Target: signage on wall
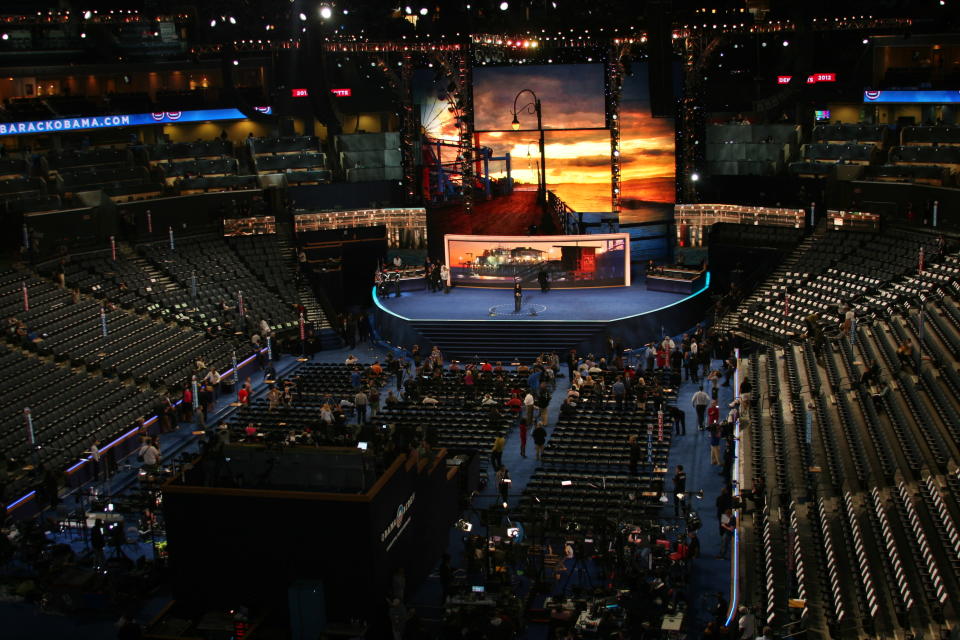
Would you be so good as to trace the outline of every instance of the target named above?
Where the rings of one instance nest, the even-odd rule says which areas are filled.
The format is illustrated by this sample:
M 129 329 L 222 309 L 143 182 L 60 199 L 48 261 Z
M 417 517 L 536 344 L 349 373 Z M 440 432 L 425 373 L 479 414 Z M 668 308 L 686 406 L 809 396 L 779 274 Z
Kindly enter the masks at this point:
M 77 130 L 83 130 L 129 126 L 210 121 L 241 120 L 247 117 L 240 110 L 233 108 L 185 111 L 169 111 L 122 115 L 79 117 L 24 122 L 0 123 L 0 136 L 9 135 L 19 135 Z M 253 107 L 258 112 L 268 115 L 272 113 L 272 107 L 268 106 Z
M 410 522 L 410 509 L 415 499 L 415 492 L 405 501 L 398 505 L 395 516 L 381 534 L 381 542 L 386 544 L 385 550 L 389 551 L 390 549 L 398 539 Z
M 863 103 L 931 103 L 935 104 L 956 103 L 960 102 L 960 91 L 954 90 L 865 90 Z
M 308 97 L 309 95 L 308 89 L 304 88 L 292 88 L 291 91 L 291 96 L 295 98 Z
M 352 88 L 336 88 L 331 90 L 331 94 L 332 93 L 337 97 L 352 97 Z
M 836 73 L 815 73 L 817 74 L 812 74 L 807 77 L 806 82 L 808 84 L 814 84 L 826 82 L 836 82 Z
M 792 79 L 792 75 L 777 75 L 777 85 L 785 85 L 790 83 Z

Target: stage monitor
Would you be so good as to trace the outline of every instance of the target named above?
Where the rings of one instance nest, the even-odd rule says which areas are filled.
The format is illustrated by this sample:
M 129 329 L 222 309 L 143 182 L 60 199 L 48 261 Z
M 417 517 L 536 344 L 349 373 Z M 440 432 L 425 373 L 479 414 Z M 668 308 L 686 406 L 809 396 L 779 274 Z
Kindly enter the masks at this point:
M 512 288 L 517 277 L 523 287 L 539 287 L 541 276 L 545 275 L 552 289 L 624 286 L 630 286 L 630 239 L 627 233 L 572 236 L 483 236 L 445 235 L 446 264 L 450 267 L 449 283 L 453 285 L 492 288 Z

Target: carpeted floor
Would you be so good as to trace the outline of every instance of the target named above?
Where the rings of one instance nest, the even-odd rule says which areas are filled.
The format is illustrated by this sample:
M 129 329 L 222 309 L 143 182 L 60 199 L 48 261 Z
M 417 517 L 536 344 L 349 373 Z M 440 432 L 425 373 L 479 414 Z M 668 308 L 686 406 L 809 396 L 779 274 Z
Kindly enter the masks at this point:
M 524 308 L 521 314 L 514 314 L 512 289 L 490 289 L 455 287 L 447 294 L 426 291 L 404 292 L 400 298 L 378 299 L 380 304 L 389 311 L 408 319 L 493 320 L 516 320 L 539 321 L 547 320 L 588 321 L 605 321 L 648 312 L 681 301 L 687 295 L 647 290 L 641 280 L 630 287 L 579 289 L 556 289 L 543 294 L 537 289 L 525 289 L 523 302 Z M 495 308 L 497 315 L 490 318 L 490 308 Z M 531 308 L 536 310 L 537 316 L 528 315 Z

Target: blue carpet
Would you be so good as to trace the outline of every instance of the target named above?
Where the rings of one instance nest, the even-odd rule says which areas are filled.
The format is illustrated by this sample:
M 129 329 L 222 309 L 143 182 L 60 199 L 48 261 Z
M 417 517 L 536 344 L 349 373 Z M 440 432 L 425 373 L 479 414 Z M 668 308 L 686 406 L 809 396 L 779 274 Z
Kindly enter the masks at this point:
M 603 321 L 649 312 L 685 299 L 686 295 L 646 290 L 644 282 L 636 282 L 632 287 L 553 290 L 544 294 L 537 289 L 525 289 L 523 301 L 525 310 L 532 304 L 539 315 L 531 316 L 526 311 L 515 316 L 512 290 L 455 287 L 447 294 L 426 291 L 404 292 L 400 298 L 376 299 L 378 304 L 390 312 L 408 319 L 421 320 L 536 320 Z M 495 306 L 497 314 L 494 318 L 489 316 L 489 310 Z

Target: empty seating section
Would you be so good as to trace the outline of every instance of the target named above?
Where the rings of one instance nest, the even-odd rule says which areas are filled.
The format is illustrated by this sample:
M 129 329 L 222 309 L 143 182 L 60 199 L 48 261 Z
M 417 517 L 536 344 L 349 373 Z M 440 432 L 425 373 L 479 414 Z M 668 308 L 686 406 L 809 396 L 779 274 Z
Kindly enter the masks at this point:
M 134 386 L 123 385 L 114 380 L 93 377 L 83 373 L 72 373 L 69 369 L 22 354 L 5 346 L 0 346 L 0 368 L 4 373 L 4 393 L 0 399 L 3 418 L 0 422 L 0 451 L 7 460 L 14 460 L 19 467 L 33 462 L 33 451 L 28 441 L 23 410 L 30 408 L 36 442 L 38 461 L 48 468 L 61 470 L 80 458 L 94 440 L 99 439 L 105 444 L 133 427 L 138 417 L 148 417 L 159 399 L 155 393 L 139 390 Z M 11 481 L 18 495 L 28 487 L 21 486 L 23 480 L 14 475 Z
M 709 172 L 716 175 L 773 175 L 781 172 L 786 163 L 790 161 L 797 151 L 799 142 L 799 127 L 791 125 L 709 125 L 707 129 L 707 139 L 706 156 Z
M 132 163 L 133 156 L 130 150 L 125 148 L 120 149 L 106 147 L 79 150 L 75 149 L 56 152 L 52 151 L 47 153 L 45 157 L 50 170 L 57 170 L 81 167 L 88 167 L 98 165 L 128 165 Z
M 902 145 L 956 145 L 960 146 L 960 126 L 906 126 L 901 130 L 900 141 Z
M 362 182 L 380 180 L 400 180 L 403 174 L 399 135 L 395 133 L 364 133 L 338 135 L 335 139 L 335 147 L 348 182 Z
M 920 248 L 924 247 L 929 263 L 935 254 L 935 240 L 933 236 L 898 230 L 884 233 L 828 231 L 825 235 L 816 237 L 784 271 L 771 277 L 741 305 L 740 329 L 753 337 L 780 341 L 798 336 L 804 331 L 804 318 L 816 312 L 825 318 L 833 316 L 841 303 L 854 301 L 866 311 L 883 305 L 884 293 L 906 286 L 899 282 L 917 270 Z
M 543 453 L 542 466 L 536 470 L 521 499 L 520 507 L 534 513 L 539 507 L 558 514 L 569 520 L 587 524 L 614 512 L 638 518 L 657 518 L 662 505 L 660 499 L 667 471 L 671 438 L 674 430 L 672 420 L 666 410 L 662 419 L 658 412 L 661 402 L 646 391 L 641 395 L 644 399 L 635 403 L 627 402 L 623 410 L 618 410 L 610 390 L 614 381 L 609 374 L 592 376 L 597 379 L 606 377 L 605 393 L 599 397 L 582 396 L 574 412 L 561 415 Z M 637 436 L 641 452 L 637 476 L 630 475 L 628 438 Z M 665 402 L 675 401 L 675 392 L 667 386 L 662 386 L 660 398 Z M 653 381 L 647 373 L 647 390 L 652 389 Z M 660 382 L 668 383 L 665 374 Z
M 812 134 L 813 141 L 824 143 L 840 143 L 873 144 L 883 147 L 889 137 L 890 129 L 883 125 L 874 125 L 849 123 L 845 124 L 838 123 L 836 124 L 818 125 L 814 127 Z
M 834 300 L 852 301 L 860 320 L 851 334 L 790 343 L 752 355 L 749 362 L 755 399 L 770 399 L 753 405 L 743 437 L 745 474 L 766 477 L 768 504 L 747 521 L 747 561 L 748 589 L 769 623 L 784 625 L 798 620 L 806 629 L 829 628 L 832 638 L 915 633 L 930 621 L 944 622 L 944 605 L 960 596 L 960 467 L 960 401 L 958 397 L 960 256 L 936 257 L 929 243 L 933 236 L 901 231 L 891 243 L 870 233 L 821 238 L 795 263 L 806 283 L 819 282 L 832 289 L 789 290 L 806 312 L 823 306 L 836 318 Z M 872 264 L 867 268 L 881 276 L 867 282 L 848 260 L 868 257 L 864 249 L 887 255 L 887 272 Z M 933 261 L 916 274 L 916 250 L 924 245 Z M 910 344 L 915 355 L 903 358 L 897 346 Z M 799 613 L 786 603 L 804 600 L 808 603 Z M 919 324 L 921 314 L 926 324 L 922 343 Z M 877 363 L 873 375 L 862 375 L 870 364 Z M 836 261 L 847 261 L 841 271 Z
M 868 164 L 877 157 L 877 146 L 872 144 L 842 143 L 838 144 L 822 143 L 813 143 L 802 146 L 802 160 L 824 163 L 835 163 L 840 162 L 862 164 Z
M 723 223 L 716 223 L 710 227 L 710 243 L 718 242 L 728 246 L 753 246 L 793 248 L 803 239 L 805 230 L 789 227 L 764 226 L 749 224 Z
M 181 143 L 164 143 L 147 147 L 148 158 L 151 164 L 178 160 L 201 159 L 205 158 L 214 159 L 233 155 L 233 144 L 228 140 L 218 140 Z
M 159 165 L 168 183 L 179 177 L 194 176 L 216 177 L 236 174 L 238 170 L 238 165 L 235 158 L 222 158 L 218 159 L 193 160 L 163 163 Z
M 258 173 L 276 173 L 281 172 L 286 174 L 288 183 L 294 184 L 328 182 L 332 179 L 332 173 L 328 167 L 326 155 L 320 151 L 318 138 L 311 136 L 292 136 L 272 138 L 248 138 L 248 147 Z
M 250 270 L 254 274 L 289 307 L 300 302 L 295 282 L 295 275 L 290 257 L 285 255 L 276 235 L 230 237 L 228 241 L 231 247 Z
M 161 242 L 139 245 L 138 252 L 154 268 L 168 275 L 177 285 L 177 290 L 159 294 L 161 299 L 156 303 L 169 308 L 171 303 L 181 313 L 200 323 L 207 319 L 219 318 L 221 325 L 225 319 L 229 319 L 235 329 L 250 334 L 259 331 L 259 322 L 266 321 L 274 331 L 291 329 L 297 325 L 293 312 L 249 270 L 231 250 L 222 236 L 205 235 L 184 238 L 178 241 L 175 249 L 171 250 L 168 243 Z M 238 312 L 241 292 L 244 305 L 244 317 L 240 318 Z M 197 300 L 192 299 L 192 286 L 195 278 L 197 288 Z

